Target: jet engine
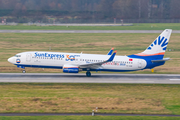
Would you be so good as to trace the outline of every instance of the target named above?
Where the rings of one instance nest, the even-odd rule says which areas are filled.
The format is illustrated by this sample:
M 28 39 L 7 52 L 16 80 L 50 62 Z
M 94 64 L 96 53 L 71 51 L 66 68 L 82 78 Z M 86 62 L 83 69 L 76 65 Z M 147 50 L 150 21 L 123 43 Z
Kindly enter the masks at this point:
M 79 67 L 74 65 L 64 65 L 63 68 L 63 72 L 66 73 L 78 73 L 79 71 Z

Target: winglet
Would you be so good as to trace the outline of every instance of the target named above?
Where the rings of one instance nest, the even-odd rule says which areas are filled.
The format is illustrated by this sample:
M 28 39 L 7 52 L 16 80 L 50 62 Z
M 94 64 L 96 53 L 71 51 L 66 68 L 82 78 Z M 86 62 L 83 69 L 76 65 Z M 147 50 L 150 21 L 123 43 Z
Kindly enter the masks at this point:
M 115 56 L 117 51 L 115 51 L 107 61 L 108 62 L 114 61 L 113 60 Z
M 111 55 L 114 49 L 115 48 L 112 48 L 107 55 Z

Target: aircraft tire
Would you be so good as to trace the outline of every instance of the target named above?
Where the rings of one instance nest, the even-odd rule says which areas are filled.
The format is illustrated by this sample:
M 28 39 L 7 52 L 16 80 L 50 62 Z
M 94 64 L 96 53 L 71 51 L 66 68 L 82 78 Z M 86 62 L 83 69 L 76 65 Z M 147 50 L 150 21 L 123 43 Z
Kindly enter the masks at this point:
M 86 74 L 87 77 L 91 77 L 91 72 L 87 71 Z
M 22 73 L 26 73 L 25 69 L 24 71 L 23 69 Z

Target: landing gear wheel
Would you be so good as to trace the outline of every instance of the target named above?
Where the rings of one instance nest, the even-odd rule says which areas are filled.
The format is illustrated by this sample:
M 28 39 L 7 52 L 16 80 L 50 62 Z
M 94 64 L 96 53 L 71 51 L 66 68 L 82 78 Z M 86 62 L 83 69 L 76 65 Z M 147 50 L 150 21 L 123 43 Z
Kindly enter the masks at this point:
M 24 71 L 23 69 L 22 73 L 26 73 L 25 69 Z
M 91 75 L 91 74 L 88 70 L 86 73 L 87 78 L 88 77 L 92 76 Z

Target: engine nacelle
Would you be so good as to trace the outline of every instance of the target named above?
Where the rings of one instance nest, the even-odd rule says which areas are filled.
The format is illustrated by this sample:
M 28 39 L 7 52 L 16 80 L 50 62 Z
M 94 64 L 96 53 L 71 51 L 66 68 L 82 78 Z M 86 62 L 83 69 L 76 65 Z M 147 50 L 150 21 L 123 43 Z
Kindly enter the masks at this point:
M 63 68 L 63 72 L 66 73 L 78 73 L 79 71 L 79 67 L 74 65 L 64 65 Z

